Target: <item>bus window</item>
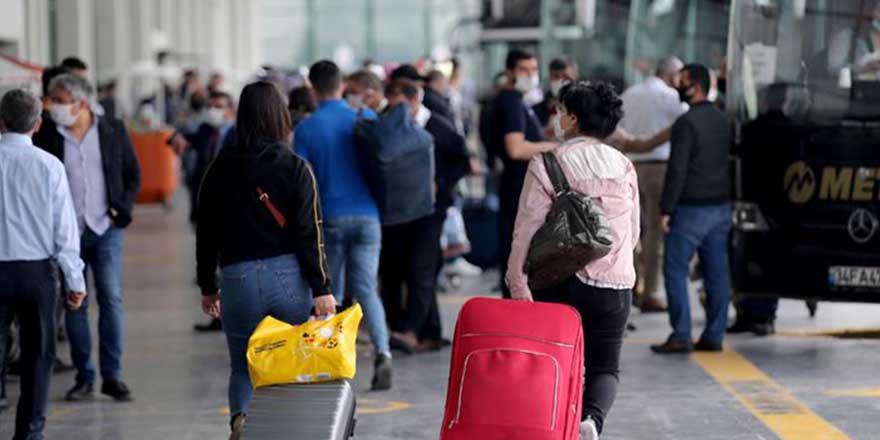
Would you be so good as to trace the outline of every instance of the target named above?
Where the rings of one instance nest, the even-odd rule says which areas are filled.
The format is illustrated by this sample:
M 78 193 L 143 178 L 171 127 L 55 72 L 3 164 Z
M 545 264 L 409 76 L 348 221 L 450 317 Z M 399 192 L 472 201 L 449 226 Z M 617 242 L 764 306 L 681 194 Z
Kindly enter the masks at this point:
M 746 0 L 734 2 L 730 50 L 732 60 L 729 73 L 728 108 L 741 122 L 755 119 L 772 107 L 767 104 L 768 89 L 773 86 L 775 90 L 769 94 L 783 98 L 782 110 L 788 118 L 811 124 L 832 124 L 844 119 L 880 119 L 880 0 L 869 0 L 857 2 L 842 2 L 822 0 Z

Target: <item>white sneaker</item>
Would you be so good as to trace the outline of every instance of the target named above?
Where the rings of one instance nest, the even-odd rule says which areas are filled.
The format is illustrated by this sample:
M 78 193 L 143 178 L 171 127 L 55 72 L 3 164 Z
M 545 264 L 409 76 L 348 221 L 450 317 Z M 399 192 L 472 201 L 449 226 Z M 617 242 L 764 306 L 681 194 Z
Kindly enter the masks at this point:
M 599 440 L 599 435 L 596 428 L 595 423 L 591 418 L 589 418 L 582 422 L 580 426 L 580 440 Z
M 458 258 L 452 263 L 445 265 L 444 272 L 448 275 L 475 276 L 482 275 L 482 269 L 468 262 L 463 258 Z

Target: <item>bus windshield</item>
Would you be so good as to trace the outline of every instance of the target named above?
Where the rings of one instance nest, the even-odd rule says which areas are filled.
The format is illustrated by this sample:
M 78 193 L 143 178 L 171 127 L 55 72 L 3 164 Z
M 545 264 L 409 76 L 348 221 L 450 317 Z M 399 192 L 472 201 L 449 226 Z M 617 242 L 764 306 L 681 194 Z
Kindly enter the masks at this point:
M 833 1 L 829 0 L 734 0 L 731 12 L 729 47 L 727 109 L 742 123 L 770 112 L 780 113 L 793 121 L 813 125 L 836 124 L 843 120 L 880 120 L 880 0 Z

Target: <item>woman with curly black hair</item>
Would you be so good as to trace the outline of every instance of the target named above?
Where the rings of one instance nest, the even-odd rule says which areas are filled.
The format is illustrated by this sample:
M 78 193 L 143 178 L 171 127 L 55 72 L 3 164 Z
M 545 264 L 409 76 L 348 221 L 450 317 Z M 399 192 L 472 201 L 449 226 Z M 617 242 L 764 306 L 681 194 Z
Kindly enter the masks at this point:
M 597 440 L 615 398 L 619 381 L 619 361 L 623 337 L 629 314 L 632 292 L 636 279 L 632 252 L 639 238 L 639 196 L 636 172 L 630 160 L 617 150 L 603 143 L 615 130 L 623 115 L 622 102 L 612 86 L 604 83 L 580 83 L 566 86 L 560 93 L 560 107 L 553 121 L 555 134 L 563 143 L 552 152 L 557 158 L 572 189 L 592 197 L 605 214 L 612 230 L 613 246 L 609 255 L 592 262 L 558 287 L 532 292 L 523 269 L 530 243 L 535 233 L 544 223 L 554 197 L 553 187 L 540 154 L 531 160 L 520 199 L 506 279 L 514 299 L 564 303 L 574 307 L 581 313 L 585 343 L 585 379 L 581 433 L 581 439 Z

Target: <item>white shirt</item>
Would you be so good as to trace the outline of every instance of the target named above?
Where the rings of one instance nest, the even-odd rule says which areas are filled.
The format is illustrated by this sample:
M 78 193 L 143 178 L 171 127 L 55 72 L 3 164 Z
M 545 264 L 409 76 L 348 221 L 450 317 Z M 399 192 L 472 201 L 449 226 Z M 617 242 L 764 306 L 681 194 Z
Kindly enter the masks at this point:
M 680 115 L 687 111 L 687 105 L 682 103 L 679 98 L 678 92 L 656 76 L 651 76 L 642 83 L 633 86 L 626 90 L 621 97 L 623 101 L 624 117 L 620 124 L 623 129 L 632 134 L 642 136 L 652 136 L 671 126 Z M 670 154 L 670 144 L 666 142 L 650 152 L 628 155 L 633 162 L 648 161 L 668 161 Z
M 15 133 L 5 133 L 0 140 L 0 261 L 37 261 L 54 258 L 60 267 L 69 289 L 76 292 L 86 291 L 83 274 L 84 264 L 80 258 L 80 237 L 64 166 L 58 159 L 34 146 L 29 136 Z
M 58 126 L 57 130 L 64 137 L 64 165 L 66 169 L 75 210 L 80 231 L 84 231 L 88 228 L 98 235 L 103 235 L 110 227 L 112 223 L 108 213 L 109 209 L 101 149 L 97 125 L 97 117 L 80 143 L 66 128 Z
M 420 105 L 415 116 L 415 121 L 420 127 L 425 128 L 432 115 L 431 111 L 424 106 L 425 105 Z

